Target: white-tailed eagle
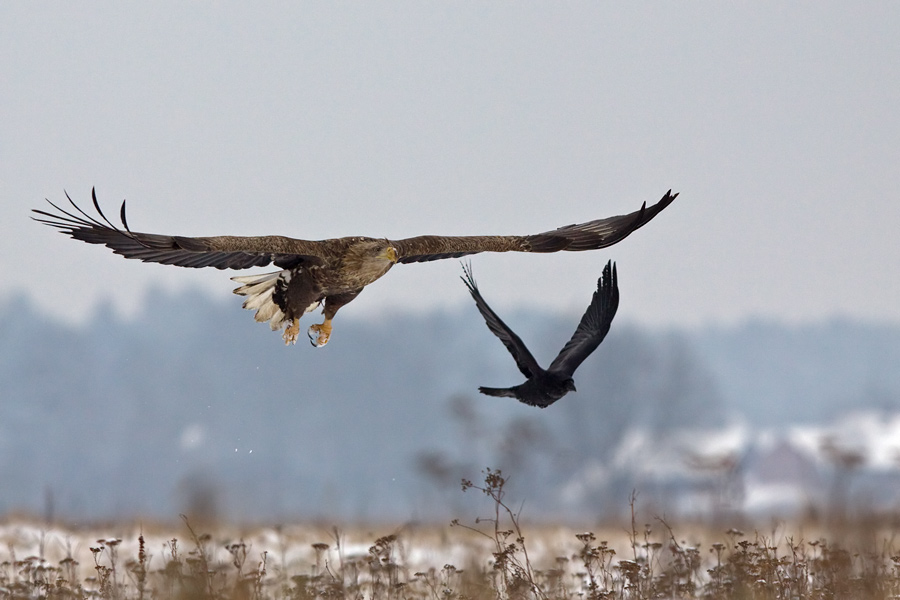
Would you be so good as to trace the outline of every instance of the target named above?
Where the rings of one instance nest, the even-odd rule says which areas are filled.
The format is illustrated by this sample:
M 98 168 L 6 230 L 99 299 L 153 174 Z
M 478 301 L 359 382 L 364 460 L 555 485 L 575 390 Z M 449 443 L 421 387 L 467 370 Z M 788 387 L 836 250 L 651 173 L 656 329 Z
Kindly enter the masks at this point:
M 274 264 L 280 271 L 232 278 L 241 284 L 234 292 L 247 297 L 243 307 L 256 311 L 255 320 L 268 323 L 273 331 L 284 327 L 283 339 L 289 344 L 297 341 L 300 316 L 324 304 L 324 323 L 310 326 L 308 334 L 314 346 L 323 346 L 328 342 L 332 329 L 332 320 L 339 309 L 354 299 L 367 286 L 382 276 L 396 263 L 411 263 L 458 257 L 483 252 L 547 252 L 592 250 L 615 244 L 651 220 L 678 196 L 669 190 L 656 205 L 647 207 L 645 202 L 636 212 L 567 226 L 533 235 L 515 236 L 445 236 L 425 235 L 398 240 L 364 237 L 348 237 L 315 241 L 278 236 L 241 237 L 237 236 L 190 237 L 133 232 L 127 225 L 124 201 L 120 210 L 121 227 L 114 225 L 102 212 L 93 191 L 92 198 L 97 217 L 91 216 L 67 197 L 75 212 L 69 212 L 47 200 L 57 212 L 53 213 L 35 209 L 35 220 L 59 229 L 63 233 L 87 243 L 104 245 L 126 258 L 192 268 L 244 269 Z

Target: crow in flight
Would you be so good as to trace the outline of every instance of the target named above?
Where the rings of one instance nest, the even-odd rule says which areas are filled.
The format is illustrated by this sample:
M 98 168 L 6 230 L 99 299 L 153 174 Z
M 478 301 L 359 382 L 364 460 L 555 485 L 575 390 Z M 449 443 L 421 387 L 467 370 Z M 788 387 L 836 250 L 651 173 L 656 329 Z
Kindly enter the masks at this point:
M 471 266 L 463 265 L 465 277 L 461 277 L 468 288 L 489 328 L 503 343 L 513 357 L 519 369 L 527 379 L 524 383 L 508 388 L 479 387 L 480 392 L 487 395 L 503 397 L 513 397 L 526 404 L 545 408 L 560 399 L 570 391 L 576 391 L 573 379 L 574 372 L 580 365 L 599 345 L 607 334 L 618 307 L 619 297 L 615 264 L 610 261 L 605 267 L 591 302 L 572 337 L 559 353 L 547 370 L 541 368 L 520 338 L 499 318 L 482 297 L 472 275 Z

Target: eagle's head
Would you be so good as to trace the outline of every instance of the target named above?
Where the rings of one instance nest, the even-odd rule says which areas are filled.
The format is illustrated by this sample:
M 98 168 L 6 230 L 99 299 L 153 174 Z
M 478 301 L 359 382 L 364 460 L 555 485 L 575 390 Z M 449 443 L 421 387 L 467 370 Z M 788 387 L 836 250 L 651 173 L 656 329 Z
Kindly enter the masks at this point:
M 364 285 L 372 282 L 384 275 L 398 260 L 398 253 L 388 240 L 373 240 L 369 239 L 355 244 L 348 249 L 344 257 L 344 270 L 346 274 L 350 274 Z
M 385 263 L 390 267 L 397 263 L 398 259 L 398 252 L 387 239 L 374 241 L 371 246 L 367 246 L 365 250 L 370 260 Z

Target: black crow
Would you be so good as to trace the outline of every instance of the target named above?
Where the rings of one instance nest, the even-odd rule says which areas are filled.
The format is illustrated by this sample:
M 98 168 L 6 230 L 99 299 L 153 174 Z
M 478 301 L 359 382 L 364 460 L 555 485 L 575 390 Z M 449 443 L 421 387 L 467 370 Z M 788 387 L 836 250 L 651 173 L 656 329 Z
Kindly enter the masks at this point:
M 472 275 L 471 266 L 463 265 L 465 277 L 461 277 L 467 286 L 490 330 L 501 340 L 515 360 L 518 367 L 527 379 L 524 383 L 508 388 L 479 387 L 480 392 L 487 395 L 503 397 L 513 397 L 526 404 L 545 408 L 560 399 L 570 391 L 576 391 L 572 375 L 578 367 L 599 345 L 607 334 L 618 307 L 619 298 L 616 267 L 610 260 L 605 267 L 591 302 L 572 337 L 559 353 L 546 371 L 540 367 L 520 338 L 499 318 L 482 297 Z

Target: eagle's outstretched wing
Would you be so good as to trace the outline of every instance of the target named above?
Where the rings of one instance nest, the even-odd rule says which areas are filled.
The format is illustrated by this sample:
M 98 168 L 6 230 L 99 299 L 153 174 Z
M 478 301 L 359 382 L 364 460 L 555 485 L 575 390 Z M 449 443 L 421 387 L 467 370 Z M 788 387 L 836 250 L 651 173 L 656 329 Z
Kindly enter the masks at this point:
M 619 295 L 616 266 L 610 260 L 605 267 L 591 302 L 571 339 L 563 348 L 551 364 L 548 371 L 557 373 L 565 378 L 572 376 L 578 367 L 599 345 L 607 334 L 618 307 Z
M 319 264 L 330 249 L 328 242 L 315 242 L 279 236 L 242 237 L 235 236 L 193 237 L 173 236 L 133 232 L 127 226 L 124 201 L 120 211 L 121 229 L 110 222 L 103 213 L 92 190 L 93 204 L 101 220 L 92 217 L 74 203 L 67 193 L 67 198 L 78 213 L 69 212 L 47 200 L 57 210 L 57 214 L 34 209 L 41 217 L 32 217 L 38 221 L 59 229 L 73 238 L 92 244 L 101 244 L 111 248 L 113 252 L 127 258 L 191 268 L 212 267 L 219 269 L 244 269 L 273 263 L 282 268 L 289 268 L 301 263 Z
M 112 224 L 103 213 L 92 189 L 92 201 L 100 219 L 90 216 L 66 195 L 76 212 L 69 212 L 48 201 L 59 213 L 34 210 L 41 217 L 34 220 L 57 228 L 74 238 L 88 243 L 105 245 L 126 258 L 193 268 L 243 269 L 272 263 L 282 268 L 290 268 L 301 263 L 320 264 L 325 260 L 342 255 L 347 245 L 367 238 L 348 238 L 314 241 L 278 236 L 242 237 L 238 236 L 188 237 L 132 232 L 126 223 L 124 201 L 120 211 L 122 229 Z M 481 252 L 546 252 L 591 250 L 615 244 L 651 220 L 678 196 L 670 190 L 659 202 L 648 208 L 644 202 L 640 210 L 631 213 L 564 227 L 539 234 L 523 236 L 419 236 L 390 242 L 396 251 L 398 262 L 408 263 L 458 257 Z
M 489 329 L 499 338 L 513 357 L 521 373 L 529 379 L 537 375 L 542 370 L 519 336 L 510 329 L 489 306 L 480 294 L 471 271 L 471 265 L 462 264 L 465 276 L 461 278 L 468 288 Z
M 679 195 L 669 190 L 658 203 L 648 208 L 644 202 L 640 210 L 627 214 L 567 226 L 554 230 L 527 236 L 437 236 L 429 235 L 391 241 L 398 254 L 398 262 L 404 263 L 429 261 L 447 258 L 454 258 L 482 252 L 538 252 L 577 251 L 597 249 L 615 244 L 648 222 L 671 203 Z

